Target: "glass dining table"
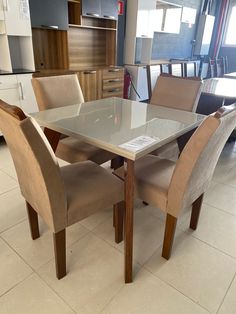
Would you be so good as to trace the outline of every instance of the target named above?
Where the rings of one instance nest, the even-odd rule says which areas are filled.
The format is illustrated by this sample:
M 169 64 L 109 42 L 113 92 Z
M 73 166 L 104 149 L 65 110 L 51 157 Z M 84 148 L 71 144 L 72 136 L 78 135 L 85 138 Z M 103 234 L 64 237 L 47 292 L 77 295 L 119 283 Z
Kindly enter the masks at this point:
M 32 117 L 42 126 L 46 128 L 45 133 L 55 152 L 61 133 L 70 136 L 81 139 L 85 142 L 106 150 L 124 158 L 127 169 L 124 182 L 126 208 L 125 215 L 125 228 L 124 232 L 125 254 L 125 283 L 132 282 L 133 269 L 133 218 L 134 196 L 134 171 L 135 161 L 197 127 L 205 117 L 204 115 L 158 106 L 138 102 L 119 98 L 108 98 L 104 99 L 47 110 L 31 114 Z

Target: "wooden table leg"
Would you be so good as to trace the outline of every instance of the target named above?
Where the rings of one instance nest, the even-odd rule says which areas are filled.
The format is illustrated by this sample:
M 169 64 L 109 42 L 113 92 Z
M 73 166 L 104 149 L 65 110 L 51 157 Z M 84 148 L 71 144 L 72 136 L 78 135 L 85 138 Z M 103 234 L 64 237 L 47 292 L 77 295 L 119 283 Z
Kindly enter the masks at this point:
M 133 217 L 134 195 L 134 161 L 130 160 L 127 159 L 127 170 L 125 178 L 125 200 L 126 204 L 125 217 L 125 242 L 124 240 L 125 246 L 125 283 L 131 283 L 132 281 L 133 251 Z

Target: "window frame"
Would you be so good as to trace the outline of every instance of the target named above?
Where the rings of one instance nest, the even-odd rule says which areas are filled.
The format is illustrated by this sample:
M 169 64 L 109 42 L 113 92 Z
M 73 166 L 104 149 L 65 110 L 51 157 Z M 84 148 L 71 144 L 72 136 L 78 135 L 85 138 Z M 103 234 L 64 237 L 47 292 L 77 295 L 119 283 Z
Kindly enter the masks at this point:
M 223 37 L 222 44 L 221 46 L 226 48 L 229 47 L 227 48 L 233 47 L 231 48 L 236 48 L 236 43 L 234 44 L 227 44 L 225 43 L 228 29 L 229 25 L 230 18 L 231 16 L 233 6 L 234 7 L 236 7 L 236 0 L 231 0 L 229 4 L 226 20 L 226 23 L 225 24 Z

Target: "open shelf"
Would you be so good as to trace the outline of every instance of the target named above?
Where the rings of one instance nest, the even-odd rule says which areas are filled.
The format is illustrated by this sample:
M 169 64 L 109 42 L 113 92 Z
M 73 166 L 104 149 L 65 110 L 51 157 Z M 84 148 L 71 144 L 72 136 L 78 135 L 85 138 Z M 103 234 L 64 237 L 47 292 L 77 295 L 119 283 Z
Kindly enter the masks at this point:
M 12 69 L 21 69 L 34 70 L 34 60 L 32 42 L 31 36 L 8 36 L 9 49 L 11 60 L 12 65 Z
M 94 26 L 78 25 L 74 24 L 69 24 L 69 27 L 83 28 L 88 29 L 96 29 L 112 31 L 116 31 L 116 29 L 114 28 L 96 27 Z
M 116 32 L 112 31 L 105 31 L 101 29 L 70 27 L 68 32 L 69 54 L 69 66 L 71 70 L 75 70 L 79 68 L 84 68 L 92 66 L 104 66 L 115 65 L 116 38 Z
M 117 24 L 116 20 L 100 18 L 88 17 L 84 17 L 84 15 L 81 19 L 81 24 L 82 26 L 86 26 L 100 28 L 111 29 L 115 29 L 117 28 Z
M 69 24 L 81 25 L 81 5 L 80 1 L 74 1 L 70 0 L 69 2 L 68 0 L 68 10 Z

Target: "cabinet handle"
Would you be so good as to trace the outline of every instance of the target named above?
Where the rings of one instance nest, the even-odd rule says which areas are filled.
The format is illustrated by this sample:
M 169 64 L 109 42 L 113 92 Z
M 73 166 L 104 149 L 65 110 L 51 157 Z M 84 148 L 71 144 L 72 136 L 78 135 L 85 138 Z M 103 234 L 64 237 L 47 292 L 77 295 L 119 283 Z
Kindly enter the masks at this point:
M 59 29 L 59 26 L 55 25 L 41 25 L 41 27 L 51 29 L 57 29 L 55 30 Z
M 115 16 L 103 15 L 103 17 L 111 19 L 115 19 Z
M 84 71 L 86 72 L 82 72 L 85 74 L 96 74 L 96 71 Z
M 112 79 L 114 80 L 110 80 L 107 82 L 112 83 L 113 83 L 121 81 L 120 79 Z
M 118 92 L 121 90 L 118 88 L 114 89 L 108 90 L 109 93 Z
M 4 6 L 4 10 L 7 11 L 9 11 L 10 10 L 9 5 L 9 1 L 7 0 L 5 0 Z
M 95 17 L 99 17 L 99 14 L 86 12 L 86 15 Z
M 119 72 L 121 70 L 119 69 L 112 69 L 108 70 L 108 72 Z
M 21 81 L 19 84 L 21 96 L 21 100 L 24 100 L 25 99 L 23 85 Z

